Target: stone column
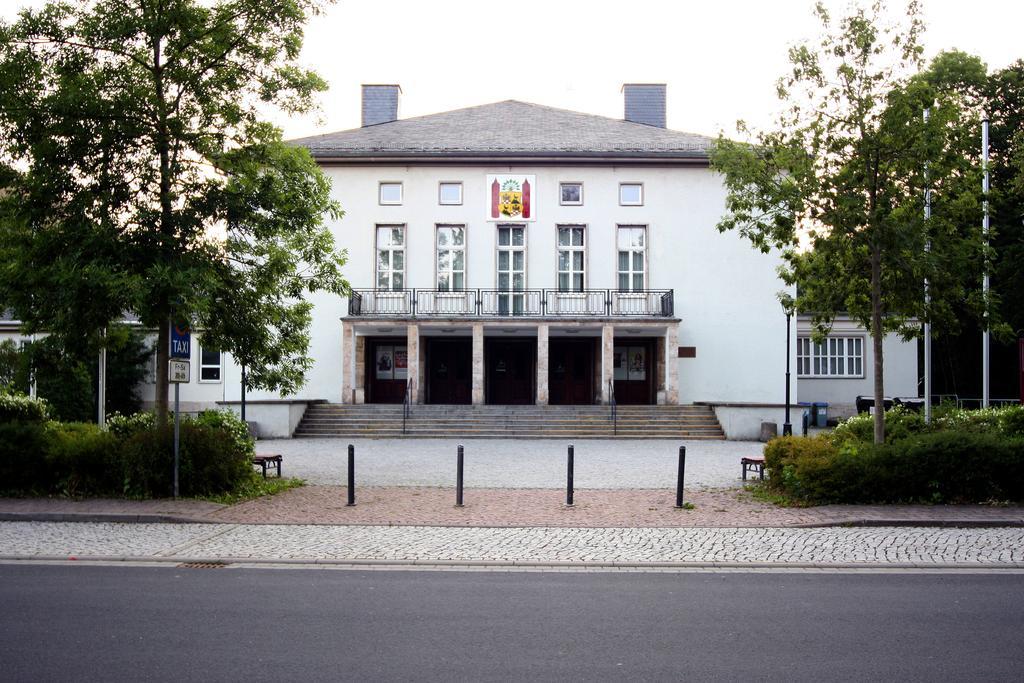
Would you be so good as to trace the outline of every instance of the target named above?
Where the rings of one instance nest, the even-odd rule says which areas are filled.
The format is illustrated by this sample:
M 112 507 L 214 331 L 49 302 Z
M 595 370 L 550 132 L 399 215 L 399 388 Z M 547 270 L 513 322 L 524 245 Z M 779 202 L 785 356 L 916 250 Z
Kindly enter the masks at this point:
M 365 337 L 354 335 L 355 342 L 354 346 L 355 364 L 353 395 L 354 395 L 353 402 L 359 404 L 365 403 L 366 369 L 366 341 Z
M 549 324 L 539 324 L 537 328 L 536 388 L 536 405 L 547 405 L 549 401 Z
M 474 323 L 472 327 L 472 405 L 483 405 L 485 401 L 484 392 L 484 329 L 482 323 Z
M 606 404 L 610 403 L 609 383 L 613 377 L 614 328 L 612 325 L 602 325 L 602 332 L 601 355 L 601 385 L 599 394 L 601 398 L 601 403 Z
M 353 403 L 354 350 L 354 330 L 352 324 L 342 320 L 342 355 L 342 386 L 341 397 L 342 403 Z
M 674 323 L 670 323 L 666 335 L 665 345 L 666 349 L 665 376 L 665 389 L 666 403 L 672 405 L 679 404 L 678 377 L 678 324 Z
M 655 373 L 654 377 L 656 393 L 656 405 L 663 405 L 667 403 L 666 386 L 667 373 L 666 368 L 666 350 L 667 334 L 655 339 L 655 361 L 654 365 Z
M 419 357 L 419 333 L 418 324 L 410 322 L 407 326 L 407 377 L 411 379 L 410 402 L 414 404 L 420 403 L 420 379 L 419 374 L 420 368 Z

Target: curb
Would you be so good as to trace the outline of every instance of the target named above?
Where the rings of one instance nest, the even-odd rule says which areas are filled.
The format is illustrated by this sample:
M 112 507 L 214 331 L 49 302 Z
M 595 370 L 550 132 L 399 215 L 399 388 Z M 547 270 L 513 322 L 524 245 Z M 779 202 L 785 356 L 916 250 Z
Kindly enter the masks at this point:
M 115 513 L 37 512 L 0 512 L 0 522 L 137 523 L 202 524 L 227 524 L 243 526 L 286 525 L 321 526 L 351 526 L 355 527 L 402 526 L 460 528 L 624 528 L 620 526 L 567 527 L 563 526 L 507 524 L 498 526 L 482 524 L 394 523 L 326 523 L 312 521 L 290 522 L 244 522 L 158 513 L 148 514 Z M 854 518 L 817 522 L 724 526 L 660 526 L 643 528 L 684 529 L 691 528 L 819 528 L 842 527 L 910 527 L 935 528 L 1024 528 L 1024 518 L 1012 517 L 1000 519 L 966 520 L 949 518 L 923 520 L 907 519 L 884 519 Z
M 737 562 L 710 562 L 686 561 L 670 562 L 568 561 L 397 559 L 373 559 L 273 558 L 169 556 L 165 557 L 143 556 L 89 556 L 83 555 L 63 556 L 18 556 L 0 555 L 0 563 L 60 563 L 64 564 L 123 563 L 176 566 L 185 563 L 233 565 L 317 566 L 343 568 L 411 568 L 480 569 L 484 568 L 582 570 L 607 569 L 673 569 L 782 570 L 805 569 L 838 570 L 950 570 L 973 571 L 1024 570 L 1024 562 L 1007 563 L 891 563 Z

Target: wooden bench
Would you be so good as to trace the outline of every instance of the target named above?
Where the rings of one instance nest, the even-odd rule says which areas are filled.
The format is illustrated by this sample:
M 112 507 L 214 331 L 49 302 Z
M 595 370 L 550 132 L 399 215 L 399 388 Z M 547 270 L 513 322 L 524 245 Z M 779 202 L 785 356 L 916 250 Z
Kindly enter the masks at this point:
M 262 455 L 256 454 L 252 460 L 252 464 L 261 467 L 264 479 L 266 479 L 268 468 L 272 468 L 276 469 L 277 478 L 281 478 L 281 473 L 282 455 L 278 454 L 268 454 Z
M 763 456 L 756 456 L 754 457 L 745 457 L 741 458 L 742 474 L 742 479 L 746 482 L 748 471 L 758 473 L 761 480 L 764 480 L 764 474 L 765 460 Z

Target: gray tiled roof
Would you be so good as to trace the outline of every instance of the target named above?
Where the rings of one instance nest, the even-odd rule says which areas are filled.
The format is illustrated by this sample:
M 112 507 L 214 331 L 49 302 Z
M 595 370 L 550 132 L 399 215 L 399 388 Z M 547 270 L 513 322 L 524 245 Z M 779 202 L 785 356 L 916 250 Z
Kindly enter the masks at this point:
M 440 157 L 453 156 L 541 156 L 706 159 L 715 139 L 616 119 L 569 111 L 512 100 L 501 102 L 293 140 L 289 143 L 307 147 L 315 158 L 348 158 L 402 156 Z

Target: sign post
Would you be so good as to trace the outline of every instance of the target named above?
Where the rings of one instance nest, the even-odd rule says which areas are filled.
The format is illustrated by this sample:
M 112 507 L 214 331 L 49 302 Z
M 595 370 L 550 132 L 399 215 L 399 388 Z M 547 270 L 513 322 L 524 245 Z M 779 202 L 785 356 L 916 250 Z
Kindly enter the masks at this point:
M 180 412 L 179 408 L 180 384 L 190 382 L 190 362 L 191 354 L 190 331 L 186 325 L 172 324 L 171 329 L 170 342 L 171 346 L 168 373 L 169 382 L 174 384 L 174 459 L 173 482 L 173 495 L 176 500 L 179 496 L 179 463 L 180 441 Z

